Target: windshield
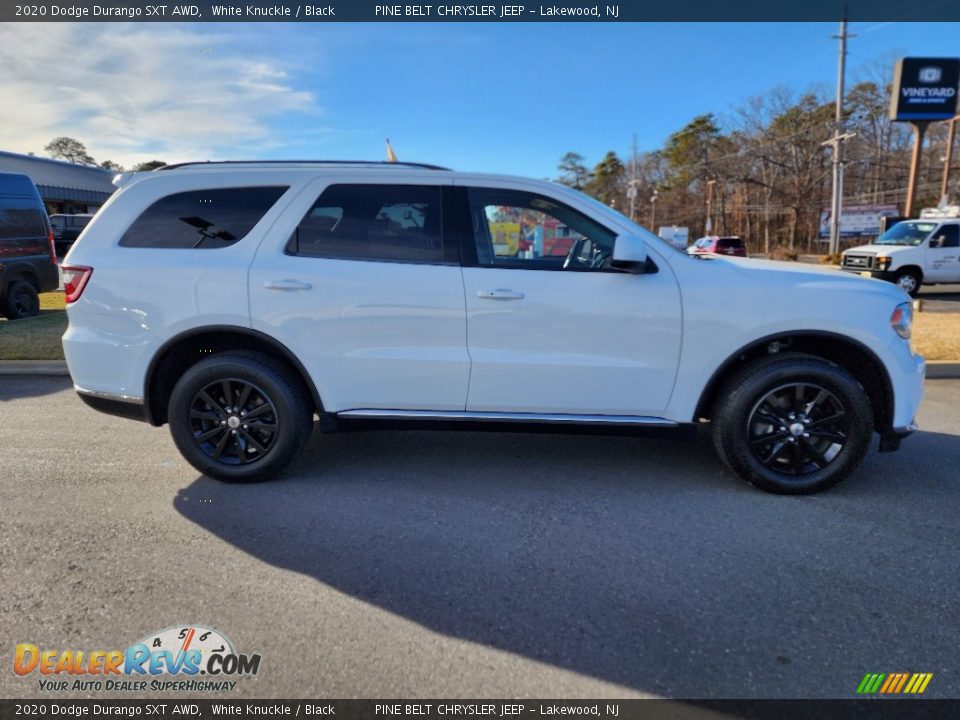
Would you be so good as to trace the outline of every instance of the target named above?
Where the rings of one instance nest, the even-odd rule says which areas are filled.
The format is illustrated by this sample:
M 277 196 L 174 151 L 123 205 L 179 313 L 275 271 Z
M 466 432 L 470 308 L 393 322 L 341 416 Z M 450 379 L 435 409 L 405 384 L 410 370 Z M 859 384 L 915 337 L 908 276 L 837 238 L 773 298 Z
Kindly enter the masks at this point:
M 877 239 L 875 245 L 899 245 L 916 246 L 923 242 L 936 227 L 936 223 L 903 221 L 896 224 Z

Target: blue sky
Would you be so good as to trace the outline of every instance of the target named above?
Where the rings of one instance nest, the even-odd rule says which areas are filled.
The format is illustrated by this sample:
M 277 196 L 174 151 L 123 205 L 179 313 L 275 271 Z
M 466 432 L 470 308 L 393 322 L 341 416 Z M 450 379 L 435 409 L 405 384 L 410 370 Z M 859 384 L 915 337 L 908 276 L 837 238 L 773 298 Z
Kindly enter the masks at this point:
M 560 155 L 574 149 L 595 164 L 608 149 L 627 155 L 635 131 L 641 151 L 656 148 L 694 116 L 711 111 L 723 120 L 745 99 L 776 86 L 834 92 L 837 54 L 836 23 L 502 24 L 77 24 L 0 24 L 0 65 L 14 70 L 0 86 L 0 149 L 41 154 L 43 146 L 55 135 L 69 135 L 84 142 L 93 156 L 129 165 L 144 159 L 313 158 L 384 159 L 384 136 L 389 136 L 400 159 L 432 162 L 466 170 L 507 172 L 538 177 L 554 176 Z M 905 55 L 960 56 L 960 23 L 851 23 L 848 83 L 864 76 L 888 79 L 894 57 Z

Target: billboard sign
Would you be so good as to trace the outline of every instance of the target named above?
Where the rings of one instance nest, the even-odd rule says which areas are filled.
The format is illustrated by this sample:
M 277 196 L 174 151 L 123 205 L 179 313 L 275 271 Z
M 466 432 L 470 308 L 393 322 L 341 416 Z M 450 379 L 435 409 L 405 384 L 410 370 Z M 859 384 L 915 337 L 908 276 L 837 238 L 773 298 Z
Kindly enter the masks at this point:
M 878 236 L 881 231 L 881 217 L 899 217 L 899 207 L 895 204 L 873 204 L 871 205 L 856 205 L 844 206 L 840 218 L 840 236 L 845 237 Z M 822 209 L 820 217 L 819 238 L 824 239 L 829 239 L 830 233 L 831 213 L 830 209 Z
M 948 120 L 955 116 L 957 109 L 957 94 L 960 83 L 960 59 L 948 58 L 903 58 L 897 61 L 895 67 L 890 109 L 890 118 L 895 121 L 925 121 Z
M 660 226 L 658 234 L 660 238 L 669 242 L 675 247 L 679 249 L 683 249 L 687 247 L 689 240 L 689 228 L 677 226 Z

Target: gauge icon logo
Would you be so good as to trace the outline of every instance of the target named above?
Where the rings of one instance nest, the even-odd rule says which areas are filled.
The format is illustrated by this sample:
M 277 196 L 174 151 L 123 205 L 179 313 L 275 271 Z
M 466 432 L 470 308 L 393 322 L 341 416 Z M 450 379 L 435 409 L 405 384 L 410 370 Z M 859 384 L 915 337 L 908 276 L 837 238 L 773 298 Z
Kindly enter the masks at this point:
M 923 83 L 928 84 L 933 84 L 939 82 L 942 77 L 942 70 L 940 67 L 932 66 L 928 66 L 920 69 L 918 73 L 918 80 Z

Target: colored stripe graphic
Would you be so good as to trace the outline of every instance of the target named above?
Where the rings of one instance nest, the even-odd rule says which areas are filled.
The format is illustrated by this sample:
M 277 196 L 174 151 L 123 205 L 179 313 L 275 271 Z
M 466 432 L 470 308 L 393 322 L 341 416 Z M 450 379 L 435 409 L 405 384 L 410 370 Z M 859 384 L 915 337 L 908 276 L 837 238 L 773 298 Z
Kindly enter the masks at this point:
M 863 694 L 871 694 L 877 692 L 886 675 L 882 673 L 879 674 L 875 673 L 868 673 L 864 678 L 857 690 L 858 693 Z
M 932 677 L 932 673 L 914 673 L 904 691 L 905 693 L 916 694 L 920 694 L 924 692 Z
M 908 673 L 893 673 L 888 676 L 887 680 L 879 691 L 882 693 L 892 694 L 900 692 L 909 675 Z
M 857 694 L 872 694 L 876 693 L 885 694 L 923 694 L 933 677 L 933 673 L 867 673 L 863 678 L 857 689 Z

